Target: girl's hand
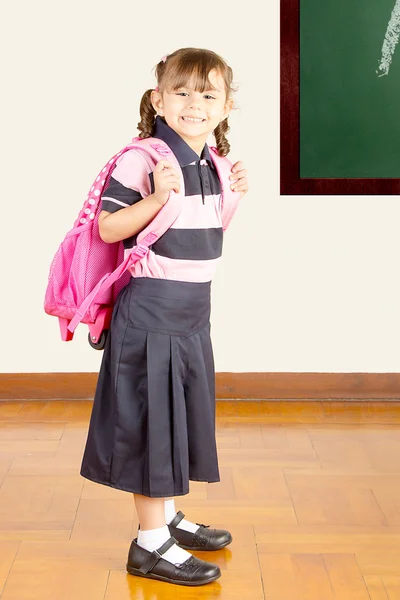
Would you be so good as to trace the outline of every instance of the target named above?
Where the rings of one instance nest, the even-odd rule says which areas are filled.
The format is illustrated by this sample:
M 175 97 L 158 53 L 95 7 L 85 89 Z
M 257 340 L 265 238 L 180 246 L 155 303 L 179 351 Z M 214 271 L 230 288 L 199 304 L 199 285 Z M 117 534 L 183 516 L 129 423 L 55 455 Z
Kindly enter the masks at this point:
M 235 181 L 231 184 L 231 188 L 235 191 L 240 191 L 241 193 L 240 199 L 247 193 L 249 188 L 247 178 L 247 171 L 244 167 L 243 161 L 238 161 L 233 165 L 231 170 L 233 174 L 228 178 Z
M 172 190 L 179 194 L 180 188 L 180 180 L 178 172 L 171 163 L 165 160 L 160 160 L 157 164 L 153 172 L 154 184 L 155 189 L 154 194 L 159 204 L 164 205 L 168 201 L 171 189 Z

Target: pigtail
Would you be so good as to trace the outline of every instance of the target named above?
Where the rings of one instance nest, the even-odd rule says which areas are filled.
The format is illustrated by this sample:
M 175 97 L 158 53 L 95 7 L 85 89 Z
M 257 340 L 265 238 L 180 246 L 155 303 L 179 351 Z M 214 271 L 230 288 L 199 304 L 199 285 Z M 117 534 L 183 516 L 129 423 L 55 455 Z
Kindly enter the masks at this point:
M 230 145 L 228 141 L 224 135 L 230 130 L 228 123 L 228 118 L 225 118 L 215 129 L 213 133 L 216 141 L 218 153 L 219 156 L 225 156 L 229 154 L 230 149 Z
M 152 136 L 153 132 L 156 114 L 157 114 L 151 102 L 151 97 L 152 89 L 148 89 L 143 95 L 141 100 L 140 107 L 140 114 L 141 120 L 138 124 L 137 127 L 140 133 L 138 137 L 142 138 L 147 138 Z

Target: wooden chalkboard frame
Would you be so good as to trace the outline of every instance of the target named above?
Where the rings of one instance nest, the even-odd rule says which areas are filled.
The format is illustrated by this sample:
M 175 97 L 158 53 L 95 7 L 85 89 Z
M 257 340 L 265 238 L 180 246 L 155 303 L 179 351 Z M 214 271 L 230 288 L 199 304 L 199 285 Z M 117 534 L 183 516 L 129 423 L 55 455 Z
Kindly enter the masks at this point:
M 300 76 L 300 0 L 281 0 L 280 47 L 280 73 L 281 77 L 280 86 L 280 108 L 281 112 L 280 129 L 280 195 L 389 195 L 400 194 L 400 178 L 350 178 L 346 179 L 336 178 L 300 178 L 300 108 L 299 104 Z

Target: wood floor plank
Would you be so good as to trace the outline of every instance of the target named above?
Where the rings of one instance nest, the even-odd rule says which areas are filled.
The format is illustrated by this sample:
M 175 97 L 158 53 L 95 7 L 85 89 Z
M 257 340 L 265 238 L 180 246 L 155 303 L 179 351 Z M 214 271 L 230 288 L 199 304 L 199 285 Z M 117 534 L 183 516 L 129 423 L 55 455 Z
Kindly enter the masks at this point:
M 265 587 L 268 591 L 268 600 L 302 600 L 307 597 L 311 600 L 319 598 L 333 598 L 337 600 L 370 600 L 367 585 L 362 576 L 354 555 L 348 554 L 274 554 L 266 552 L 259 550 L 261 570 Z M 380 590 L 384 592 L 384 587 L 382 583 Z M 381 600 L 378 595 L 376 600 Z
M 397 431 L 387 427 L 370 427 L 370 428 L 339 425 L 334 428 L 322 429 L 310 429 L 309 432 L 311 440 L 323 469 L 332 469 L 337 468 L 342 472 L 348 470 L 390 472 L 400 472 L 400 439 Z
M 357 560 L 361 570 L 364 575 L 379 575 L 383 577 L 398 577 L 400 572 L 400 545 L 392 552 L 385 552 L 385 553 L 377 551 L 365 552 L 361 550 L 357 553 Z
M 20 541 L 8 541 L 0 540 L 0 597 L 9 576 L 10 571 L 20 545 Z
M 367 587 L 354 554 L 331 554 L 323 555 L 324 561 L 331 585 L 336 600 L 370 600 Z
M 398 552 L 400 547 L 400 527 L 375 526 L 359 525 L 361 526 L 320 524 L 316 525 L 281 525 L 256 523 L 254 527 L 256 543 L 264 552 L 279 553 L 335 553 L 355 554 L 358 556 L 360 552 L 373 552 L 377 548 L 381 549 L 383 556 Z
M 260 505 L 265 508 L 268 507 L 285 508 L 289 510 L 293 509 L 292 503 L 284 475 L 281 469 L 256 467 L 251 465 L 246 467 L 236 467 L 231 469 L 236 501 L 241 504 L 250 505 Z
M 18 401 L 8 402 L 10 401 L 0 401 L 0 420 L 6 419 L 7 420 L 18 417 L 24 405 L 24 402 Z
M 93 406 L 93 401 L 89 400 L 70 401 L 52 400 L 30 400 L 26 401 L 0 401 L 0 420 L 24 422 L 40 421 L 53 422 L 79 422 L 86 426 Z
M 55 455 L 59 444 L 59 440 L 38 440 L 14 439 L 12 440 L 0 440 L 0 457 L 4 458 L 16 456 L 29 456 L 34 455 L 38 457 L 51 457 Z
M 383 583 L 389 600 L 400 600 L 400 576 L 384 576 L 383 579 Z
M 129 545 L 132 538 L 133 521 L 135 512 L 133 498 L 131 495 L 127 493 L 119 499 L 107 499 L 87 500 L 81 499 L 76 513 L 76 517 L 71 534 L 71 540 L 75 541 L 91 539 L 94 544 L 108 543 L 108 541 L 124 541 Z
M 294 576 L 300 591 L 300 597 L 304 600 L 319 600 L 322 598 L 325 600 L 336 600 L 326 568 L 323 556 L 311 554 L 293 554 L 292 559 L 294 572 Z
M 56 453 L 56 457 L 61 457 L 76 456 L 78 460 L 83 454 L 86 441 L 87 433 L 86 429 L 73 423 L 67 423 L 62 434 Z
M 0 532 L 14 532 L 14 538 L 22 531 L 49 530 L 53 532 L 60 531 L 64 534 L 72 529 L 80 499 L 83 483 L 82 479 L 76 475 L 71 477 L 6 477 L 0 489 Z
M 4 457 L 0 457 L 0 486 L 1 486 L 6 476 L 8 475 L 14 460 L 14 456 L 8 456 Z
M 240 428 L 238 437 L 240 442 L 240 447 L 248 449 L 255 448 L 264 448 L 264 441 L 263 432 L 261 424 L 249 424 Z
M 387 524 L 391 526 L 400 526 L 400 504 L 398 499 L 399 497 L 400 477 L 395 478 L 391 478 L 390 481 L 384 481 L 382 477 L 379 481 L 375 481 L 372 490 L 379 506 L 386 519 Z
M 12 572 L 4 589 L 0 600 L 103 600 L 109 575 L 109 571 L 88 571 L 84 568 L 76 568 L 72 573 L 64 570 L 46 569 L 38 570 L 30 568 L 25 570 Z
M 7 473 L 7 477 L 28 477 L 32 476 L 47 477 L 55 477 L 76 476 L 79 472 L 80 465 L 78 459 L 73 456 L 53 456 L 37 457 L 36 455 L 26 456 L 16 456 L 13 461 Z
M 113 488 L 104 485 L 100 485 L 87 479 L 84 479 L 82 492 L 81 496 L 81 500 L 124 500 L 127 494 L 126 492 Z
M 219 452 L 219 461 L 222 466 L 242 466 L 251 465 L 263 467 L 272 466 L 278 467 L 291 466 L 296 468 L 313 466 L 316 468 L 320 468 L 318 461 L 314 454 L 310 453 L 297 455 L 295 451 L 283 452 L 275 449 L 261 448 L 238 448 L 221 448 Z
M 83 541 L 68 540 L 64 541 L 22 541 L 18 550 L 11 572 L 21 574 L 29 572 L 41 572 L 62 571 L 70 573 L 83 568 L 93 573 L 97 571 L 107 572 L 111 570 L 124 570 L 126 563 L 129 546 L 124 542 L 117 542 L 109 540 L 107 544 L 99 543 L 94 543 L 88 538 Z
M 264 588 L 267 600 L 303 600 L 300 589 L 293 562 L 293 558 L 291 554 L 276 554 L 269 552 L 265 552 L 258 547 L 260 567 Z
M 298 521 L 301 524 L 329 523 L 334 524 L 361 525 L 365 524 L 376 525 L 386 525 L 387 521 L 371 489 L 363 487 L 345 487 L 342 483 L 340 476 L 327 478 L 316 475 L 305 475 L 301 472 L 286 472 L 286 480 Z
M 206 489 L 207 491 L 207 496 L 208 500 L 213 501 L 220 500 L 224 501 L 229 500 L 235 502 L 236 500 L 236 495 L 235 488 L 233 480 L 232 472 L 232 468 L 220 466 L 219 468 L 221 481 L 216 485 L 208 485 Z
M 67 423 L 57 423 L 57 424 L 42 422 L 33 422 L 28 424 L 24 423 L 18 423 L 7 421 L 0 421 L 0 441 L 8 440 L 60 440 L 64 432 Z
M 384 583 L 380 576 L 364 576 L 364 580 L 368 590 L 370 598 L 370 600 L 390 600 Z

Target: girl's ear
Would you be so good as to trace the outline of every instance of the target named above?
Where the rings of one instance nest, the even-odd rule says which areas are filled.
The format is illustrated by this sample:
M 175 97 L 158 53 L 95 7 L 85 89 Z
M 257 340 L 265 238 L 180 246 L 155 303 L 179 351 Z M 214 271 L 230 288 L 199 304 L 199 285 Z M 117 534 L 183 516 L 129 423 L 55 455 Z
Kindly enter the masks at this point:
M 160 93 L 154 90 L 153 90 L 150 98 L 154 109 L 157 113 L 161 108 L 162 111 L 163 106 L 162 97 Z
M 234 104 L 234 101 L 235 100 L 231 99 L 226 101 L 224 108 L 224 114 L 222 118 L 221 116 L 221 120 L 223 120 L 228 117 L 232 109 Z

